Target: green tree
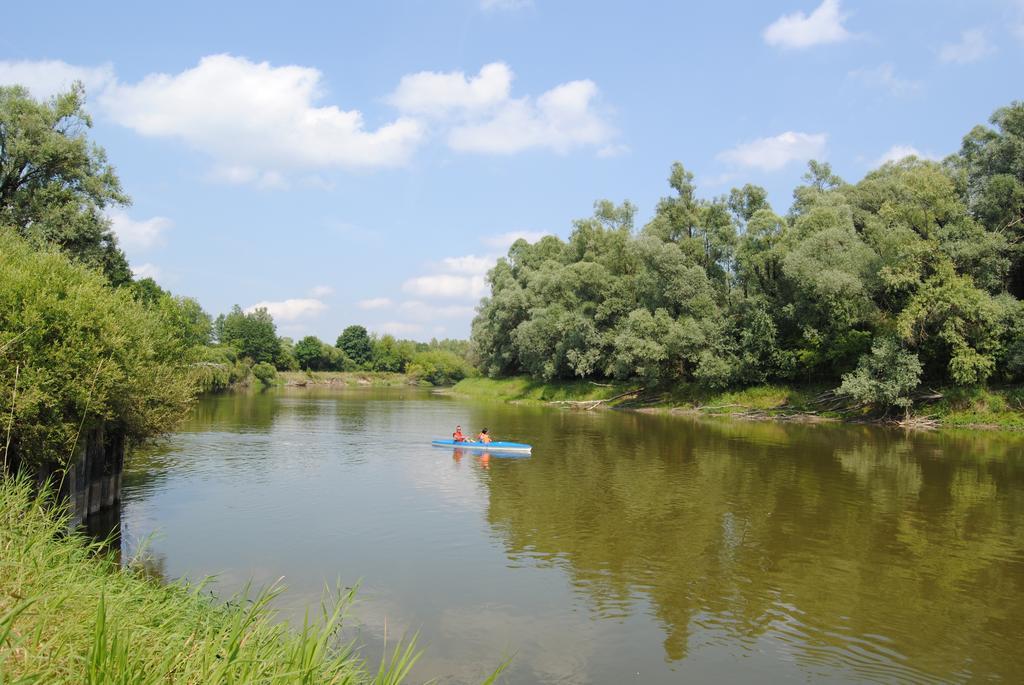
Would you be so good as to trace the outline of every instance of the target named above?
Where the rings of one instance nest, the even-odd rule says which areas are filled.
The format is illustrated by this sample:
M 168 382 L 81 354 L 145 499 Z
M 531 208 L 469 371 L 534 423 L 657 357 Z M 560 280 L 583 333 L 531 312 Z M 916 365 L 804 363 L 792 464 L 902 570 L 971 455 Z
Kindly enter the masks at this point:
M 294 353 L 294 341 L 289 337 L 279 337 L 279 343 L 280 351 L 275 363 L 276 368 L 281 371 L 290 371 L 301 370 Z
M 323 370 L 326 365 L 326 361 L 323 354 L 323 344 L 321 340 L 315 336 L 310 335 L 303 338 L 294 346 L 294 352 L 295 358 L 301 370 L 311 370 L 318 371 Z
M 244 357 L 248 357 L 255 363 L 264 362 L 275 363 L 281 355 L 281 345 L 276 333 L 276 327 L 270 314 L 265 308 L 258 308 L 250 312 L 243 312 L 239 305 L 235 305 L 227 315 L 220 315 L 214 323 L 214 333 L 218 342 L 232 346 Z
M 396 340 L 392 335 L 385 335 L 373 341 L 372 357 L 370 364 L 373 371 L 395 372 L 399 373 L 403 372 L 415 353 L 415 344 L 410 341 L 404 341 Z
M 358 325 L 350 325 L 340 334 L 336 342 L 336 347 L 344 352 L 348 358 L 361 367 L 368 367 L 373 357 L 373 344 L 365 327 Z
M 1008 106 L 998 109 L 989 120 L 993 127 L 977 126 L 964 137 L 960 152 L 947 160 L 948 164 L 962 175 L 964 196 L 972 212 L 988 230 L 1000 234 L 1008 234 L 1015 247 L 1013 254 L 1014 263 L 1011 290 L 1017 297 L 1024 297 L 1024 102 L 1016 101 Z
M 86 135 L 93 122 L 84 108 L 85 95 L 81 84 L 76 83 L 69 91 L 44 102 L 36 102 L 22 86 L 0 87 L 0 229 L 6 226 L 37 245 L 52 243 L 80 262 L 103 271 L 111 283 L 118 285 L 131 281 L 131 272 L 104 213 L 108 207 L 128 204 L 129 200 L 102 148 L 90 143 Z

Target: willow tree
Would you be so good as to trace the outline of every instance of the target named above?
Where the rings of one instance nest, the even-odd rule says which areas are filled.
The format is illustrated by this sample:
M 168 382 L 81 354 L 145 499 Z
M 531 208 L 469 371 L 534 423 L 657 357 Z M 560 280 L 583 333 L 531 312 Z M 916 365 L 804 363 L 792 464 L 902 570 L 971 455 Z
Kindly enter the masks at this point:
M 111 283 L 117 285 L 131 281 L 131 274 L 126 258 L 118 246 L 105 211 L 112 206 L 123 206 L 130 202 L 102 148 L 89 141 L 87 134 L 93 123 L 85 108 L 85 94 L 81 84 L 75 84 L 69 91 L 42 102 L 33 99 L 25 87 L 0 87 L 0 228 L 12 229 L 36 245 L 54 243 L 73 258 L 104 273 Z

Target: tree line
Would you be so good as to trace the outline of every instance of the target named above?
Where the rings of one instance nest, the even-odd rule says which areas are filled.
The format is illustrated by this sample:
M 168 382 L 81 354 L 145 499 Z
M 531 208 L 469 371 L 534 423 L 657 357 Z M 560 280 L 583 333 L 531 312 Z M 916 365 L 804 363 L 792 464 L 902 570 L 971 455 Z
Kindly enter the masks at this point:
M 279 371 L 367 371 L 405 373 L 416 379 L 437 385 L 453 383 L 472 373 L 473 369 L 467 360 L 470 342 L 448 339 L 432 340 L 428 343 L 394 338 L 391 334 L 373 335 L 362 325 L 350 325 L 341 332 L 333 345 L 309 334 L 295 343 L 291 338 L 277 336 L 273 316 L 263 307 L 246 313 L 236 304 L 229 313 L 218 316 L 209 327 L 209 342 L 217 343 L 208 349 L 214 355 L 223 352 L 226 346 L 237 357 L 249 360 L 255 364 L 267 364 Z
M 841 392 L 862 402 L 888 406 L 907 405 L 922 382 L 958 385 L 1022 381 L 1024 372 L 1024 103 L 1016 102 L 993 113 L 989 126 L 977 126 L 964 137 L 960 150 L 939 163 L 912 157 L 882 165 L 855 184 L 843 181 L 827 164 L 812 161 L 786 215 L 772 209 L 763 188 L 748 184 L 721 197 L 699 199 L 692 174 L 676 162 L 668 179 L 673 193 L 659 201 L 651 221 L 636 227 L 636 206 L 597 201 L 593 217 L 575 221 L 568 241 L 550 235 L 533 244 L 519 240 L 488 274 L 491 294 L 481 302 L 472 330 L 472 343 L 482 371 L 490 376 L 526 374 L 543 380 L 573 378 L 635 380 L 650 384 L 693 382 L 712 387 L 742 386 L 772 381 L 837 383 Z

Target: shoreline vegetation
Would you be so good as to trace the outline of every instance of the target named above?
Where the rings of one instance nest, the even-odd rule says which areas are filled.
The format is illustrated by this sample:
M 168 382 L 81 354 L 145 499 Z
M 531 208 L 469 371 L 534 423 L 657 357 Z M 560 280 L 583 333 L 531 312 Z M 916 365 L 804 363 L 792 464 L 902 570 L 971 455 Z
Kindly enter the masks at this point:
M 682 384 L 668 388 L 647 388 L 637 383 L 574 381 L 537 381 L 525 376 L 501 379 L 466 378 L 445 391 L 464 397 L 519 403 L 531 403 L 586 411 L 612 409 L 706 417 L 722 417 L 747 420 L 816 421 L 834 421 L 872 423 L 918 429 L 944 428 L 1024 431 L 1024 386 L 1011 386 L 1000 388 L 938 388 L 930 391 L 909 416 L 902 412 L 880 414 L 862 408 L 843 406 L 826 386 L 764 385 L 735 390 L 713 390 L 693 384 Z
M 48 487 L 37 493 L 26 478 L 0 478 L 0 623 L 0 672 L 4 683 L 121 683 L 128 685 L 167 683 L 283 683 L 304 682 L 382 685 L 402 682 L 420 655 L 415 638 L 395 645 L 378 667 L 363 662 L 351 644 L 339 645 L 338 633 L 354 590 L 325 593 L 321 614 L 296 627 L 282 621 L 270 604 L 284 589 L 279 585 L 256 593 L 244 593 L 221 603 L 204 590 L 204 584 L 167 583 L 147 575 L 138 564 L 122 568 L 116 556 L 80 533 L 67 533 L 68 519 L 51 500 Z
M 1024 102 L 1013 102 L 964 135 L 960 149 L 939 162 L 910 156 L 880 165 L 853 183 L 838 177 L 827 163 L 812 160 L 788 208 L 773 208 L 765 188 L 748 184 L 716 197 L 701 197 L 692 172 L 675 162 L 667 179 L 672 192 L 660 199 L 646 223 L 638 223 L 638 208 L 628 201 L 598 200 L 592 216 L 574 221 L 567 239 L 550 234 L 534 242 L 516 241 L 488 274 L 489 294 L 480 303 L 471 334 L 477 370 L 491 378 L 528 376 L 540 384 L 581 380 L 629 388 L 664 389 L 651 403 L 753 412 L 836 415 L 851 419 L 900 420 L 906 424 L 1019 425 L 1020 394 L 1014 391 L 1024 380 Z M 785 388 L 785 397 L 770 401 L 760 388 Z
M 320 372 L 304 371 L 287 371 L 278 373 L 280 384 L 285 387 L 312 387 L 316 386 L 337 387 L 399 387 L 419 385 L 421 381 L 417 378 L 404 373 L 392 372 L 352 371 L 347 372 L 327 371 Z

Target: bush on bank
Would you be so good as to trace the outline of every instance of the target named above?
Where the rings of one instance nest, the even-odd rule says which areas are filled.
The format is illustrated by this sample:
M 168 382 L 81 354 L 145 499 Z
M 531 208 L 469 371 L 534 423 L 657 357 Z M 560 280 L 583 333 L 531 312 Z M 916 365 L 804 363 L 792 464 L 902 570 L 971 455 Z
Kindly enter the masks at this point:
M 101 421 L 123 433 L 129 441 L 137 442 L 170 429 L 184 414 L 196 391 L 194 374 L 189 371 L 193 353 L 178 333 L 175 321 L 162 310 L 139 303 L 127 288 L 113 289 L 101 273 L 71 261 L 58 251 L 36 248 L 0 226 L 0 414 L 3 418 L 0 448 L 7 465 L 67 464 L 80 436 Z

